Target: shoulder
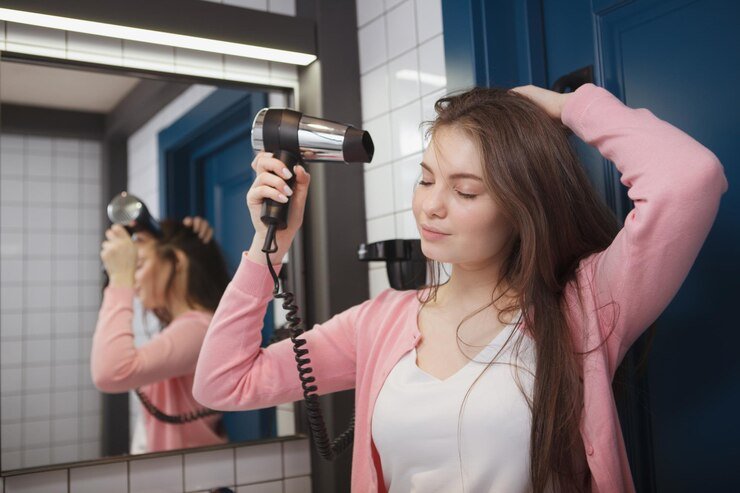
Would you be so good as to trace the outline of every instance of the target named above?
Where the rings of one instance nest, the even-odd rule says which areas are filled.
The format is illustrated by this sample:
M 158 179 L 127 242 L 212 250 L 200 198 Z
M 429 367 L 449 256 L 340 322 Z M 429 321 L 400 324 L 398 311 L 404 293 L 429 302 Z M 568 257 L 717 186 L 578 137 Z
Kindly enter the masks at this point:
M 166 331 L 187 331 L 197 330 L 205 333 L 213 317 L 213 313 L 193 310 L 184 313 L 176 317 L 169 325 Z

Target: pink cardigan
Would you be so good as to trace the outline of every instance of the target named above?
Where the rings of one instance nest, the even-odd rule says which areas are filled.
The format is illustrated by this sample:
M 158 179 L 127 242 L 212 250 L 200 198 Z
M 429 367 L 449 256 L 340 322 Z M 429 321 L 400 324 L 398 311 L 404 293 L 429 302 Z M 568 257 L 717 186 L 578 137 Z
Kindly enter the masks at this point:
M 171 415 L 197 410 L 203 408 L 192 396 L 193 375 L 201 346 L 211 317 L 210 313 L 190 311 L 180 315 L 150 341 L 139 347 L 135 347 L 132 327 L 134 290 L 129 288 L 108 287 L 105 291 L 92 344 L 91 369 L 93 382 L 100 391 L 111 393 L 120 393 L 140 387 L 143 392 L 156 407 Z M 221 415 L 214 415 L 183 425 L 169 424 L 157 420 L 142 407 L 147 438 L 147 449 L 151 452 L 226 443 L 227 439 L 215 432 Z
M 679 289 L 711 227 L 727 184 L 722 167 L 714 155 L 694 140 L 644 109 L 632 110 L 604 90 L 589 84 L 578 89 L 563 109 L 562 122 L 616 164 L 635 204 L 619 234 L 608 248 L 583 260 L 576 271 L 581 293 L 573 282 L 566 287 L 567 316 L 579 350 L 598 348 L 584 356 L 584 409 L 581 433 L 592 477 L 592 491 L 600 493 L 634 491 L 632 480 L 611 387 L 613 375 L 628 348 L 659 315 Z M 415 292 L 385 291 L 375 298 L 338 314 L 305 334 L 316 381 L 321 394 L 356 388 L 356 428 L 352 466 L 352 492 L 372 492 L 384 489 L 379 459 L 371 438 L 372 409 L 385 378 L 404 353 L 412 349 L 421 337 L 415 320 L 419 305 Z M 198 402 L 219 409 L 229 410 L 262 408 L 303 398 L 289 339 L 260 349 L 262 318 L 271 295 L 272 283 L 267 268 L 250 261 L 245 255 L 213 318 L 198 361 L 193 391 Z

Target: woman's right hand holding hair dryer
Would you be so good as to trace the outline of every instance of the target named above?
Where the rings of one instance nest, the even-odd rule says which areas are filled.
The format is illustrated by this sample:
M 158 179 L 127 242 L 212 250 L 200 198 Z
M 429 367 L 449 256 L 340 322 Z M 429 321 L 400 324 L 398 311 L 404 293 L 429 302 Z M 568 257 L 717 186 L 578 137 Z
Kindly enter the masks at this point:
M 262 250 L 266 235 L 267 227 L 261 220 L 262 203 L 266 199 L 271 199 L 279 203 L 290 203 L 287 228 L 276 232 L 277 252 L 270 254 L 271 262 L 276 265 L 280 263 L 290 247 L 297 231 L 302 225 L 308 188 L 310 181 L 310 176 L 302 165 L 296 165 L 293 170 L 296 180 L 292 190 L 288 187 L 286 182 L 292 175 L 285 164 L 268 152 L 259 152 L 251 164 L 257 175 L 247 194 L 246 199 L 255 232 L 252 244 L 249 251 L 249 260 L 266 265 L 266 257 Z

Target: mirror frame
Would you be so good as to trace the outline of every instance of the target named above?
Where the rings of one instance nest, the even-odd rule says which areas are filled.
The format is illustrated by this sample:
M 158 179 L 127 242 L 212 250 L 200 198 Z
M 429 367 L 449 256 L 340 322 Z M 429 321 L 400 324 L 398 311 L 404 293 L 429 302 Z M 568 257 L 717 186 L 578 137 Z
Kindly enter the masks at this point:
M 135 77 L 147 80 L 188 84 L 199 84 L 248 90 L 275 91 L 283 91 L 287 97 L 288 107 L 298 108 L 298 82 L 293 85 L 269 85 L 191 75 L 157 71 L 47 57 L 7 51 L 0 51 L 0 61 L 41 65 L 69 69 L 74 69 Z M 235 448 L 247 445 L 256 445 L 301 439 L 308 437 L 299 402 L 293 402 L 295 409 L 295 434 L 210 446 L 185 448 L 141 454 L 125 454 L 71 462 L 58 463 L 8 470 L 3 470 L 0 462 L 0 478 L 64 469 L 108 464 L 192 453 Z M 103 149 L 102 157 L 104 168 L 101 178 L 104 201 L 127 187 L 128 159 L 127 146 L 110 146 L 110 135 L 104 135 L 102 139 Z M 305 271 L 303 262 L 304 246 L 302 235 L 297 235 L 289 253 L 288 273 L 292 280 L 292 284 L 297 300 L 305 307 Z M 128 122 L 124 131 L 116 135 L 118 139 L 123 138 L 124 142 L 154 115 L 144 115 L 137 121 Z M 113 400 L 117 406 L 121 406 L 114 400 L 126 401 L 126 414 L 128 418 L 128 393 L 120 394 L 106 394 L 101 392 L 103 403 L 100 416 L 105 418 L 104 411 L 107 400 Z M 126 174 L 112 175 L 107 171 L 124 162 Z M 101 209 L 100 221 L 104 227 L 108 222 L 105 212 Z M 155 114 L 163 108 L 156 108 Z M 4 131 L 0 125 L 0 135 Z M 101 425 L 105 426 L 104 419 Z

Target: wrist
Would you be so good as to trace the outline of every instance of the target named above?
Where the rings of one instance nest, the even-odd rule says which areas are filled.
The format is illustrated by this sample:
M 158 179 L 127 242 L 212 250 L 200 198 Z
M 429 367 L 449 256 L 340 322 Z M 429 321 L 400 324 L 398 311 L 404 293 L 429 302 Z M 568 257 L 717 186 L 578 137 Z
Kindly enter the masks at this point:
M 114 273 L 109 275 L 109 286 L 114 287 L 118 287 L 133 288 L 134 284 L 134 277 L 132 273 Z

